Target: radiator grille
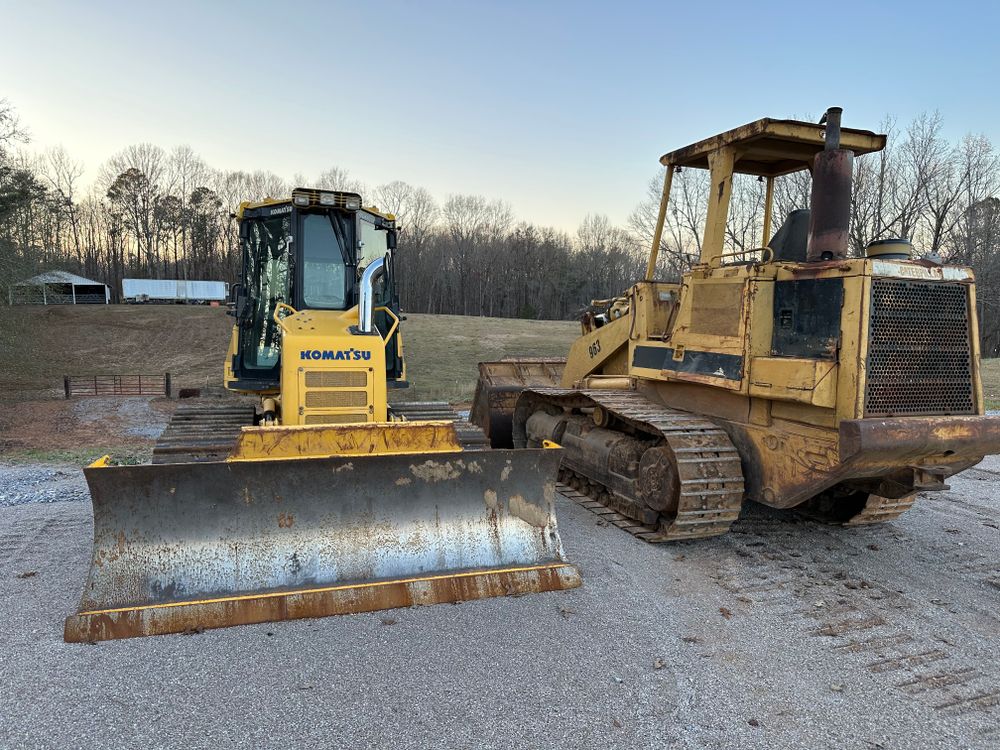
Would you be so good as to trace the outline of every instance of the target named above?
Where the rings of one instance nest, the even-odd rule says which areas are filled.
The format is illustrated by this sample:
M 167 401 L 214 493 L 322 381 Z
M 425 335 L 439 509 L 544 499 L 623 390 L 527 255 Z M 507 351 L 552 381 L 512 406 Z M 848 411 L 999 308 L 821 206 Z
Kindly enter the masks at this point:
M 974 413 L 974 403 L 967 286 L 954 284 L 918 282 L 888 279 L 872 279 L 871 307 L 865 402 L 865 417 Z
M 363 370 L 313 370 L 305 372 L 305 387 L 310 388 L 367 388 L 367 372 Z
M 305 408 L 333 408 L 356 407 L 366 407 L 368 403 L 366 391 L 313 390 L 305 392 Z
M 368 421 L 366 414 L 312 414 L 306 415 L 304 420 L 305 424 L 335 424 L 364 423 Z

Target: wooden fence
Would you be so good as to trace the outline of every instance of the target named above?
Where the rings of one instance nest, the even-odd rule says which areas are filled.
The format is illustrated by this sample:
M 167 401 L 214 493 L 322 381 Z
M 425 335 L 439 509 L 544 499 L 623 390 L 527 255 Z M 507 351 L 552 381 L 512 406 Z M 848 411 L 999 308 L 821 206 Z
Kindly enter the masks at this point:
M 161 375 L 124 375 L 64 376 L 65 398 L 93 396 L 171 396 L 171 377 L 169 372 Z

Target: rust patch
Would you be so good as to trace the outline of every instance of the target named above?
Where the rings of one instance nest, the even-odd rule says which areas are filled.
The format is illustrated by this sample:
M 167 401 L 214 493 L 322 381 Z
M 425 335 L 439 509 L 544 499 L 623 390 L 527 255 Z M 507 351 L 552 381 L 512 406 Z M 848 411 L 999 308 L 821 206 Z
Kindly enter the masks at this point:
M 418 465 L 411 465 L 410 470 L 414 476 L 426 482 L 436 482 L 452 480 L 460 476 L 461 471 L 450 462 L 440 462 L 428 460 L 423 463 Z
M 281 528 L 289 528 L 293 526 L 294 522 L 294 516 L 290 514 L 280 513 L 278 517 L 278 526 Z
M 431 577 L 224 599 L 161 606 L 85 612 L 67 617 L 64 629 L 64 641 L 77 643 L 174 633 L 194 632 L 237 625 L 365 612 L 418 605 L 465 601 L 498 596 L 545 592 L 575 588 L 581 584 L 579 572 L 568 563 L 532 567 L 476 571 Z
M 535 527 L 543 528 L 548 525 L 549 519 L 549 513 L 546 509 L 536 504 L 526 500 L 523 496 L 516 494 L 510 497 L 509 503 L 510 513 Z
M 486 506 L 493 510 L 498 510 L 498 496 L 496 491 L 491 489 L 484 490 L 484 499 Z

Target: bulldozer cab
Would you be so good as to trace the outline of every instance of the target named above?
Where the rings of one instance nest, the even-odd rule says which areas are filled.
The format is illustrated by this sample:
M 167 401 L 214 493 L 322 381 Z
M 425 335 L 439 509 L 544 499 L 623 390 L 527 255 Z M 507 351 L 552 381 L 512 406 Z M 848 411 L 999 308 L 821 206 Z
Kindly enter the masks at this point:
M 399 315 L 399 302 L 393 271 L 393 254 L 397 243 L 394 216 L 361 207 L 361 196 L 354 193 L 300 189 L 293 190 L 291 200 L 241 204 L 239 215 L 243 268 L 242 279 L 234 294 L 238 336 L 231 366 L 234 379 L 229 386 L 236 390 L 261 393 L 277 393 L 280 387 L 281 338 L 274 312 L 283 304 L 298 310 L 346 311 L 358 304 L 360 276 L 372 261 L 384 260 L 383 273 L 379 275 L 373 288 L 374 306 L 373 321 L 380 332 L 392 329 L 388 311 Z M 393 384 L 402 377 L 403 369 L 398 329 L 386 344 L 386 379 Z
M 725 253 L 725 237 L 734 174 L 754 175 L 766 183 L 760 247 L 749 252 L 763 260 L 805 260 L 805 247 L 810 215 L 808 209 L 792 212 L 775 235 L 771 236 L 774 186 L 775 178 L 804 170 L 812 171 L 816 155 L 827 148 L 827 125 L 800 121 L 764 118 L 668 153 L 661 157 L 660 162 L 666 169 L 664 187 L 646 279 L 653 279 L 674 174 L 686 168 L 704 169 L 710 172 L 710 188 L 700 262 L 711 265 L 745 262 L 746 251 Z M 838 148 L 860 155 L 883 150 L 887 136 L 865 130 L 841 128 L 837 120 Z

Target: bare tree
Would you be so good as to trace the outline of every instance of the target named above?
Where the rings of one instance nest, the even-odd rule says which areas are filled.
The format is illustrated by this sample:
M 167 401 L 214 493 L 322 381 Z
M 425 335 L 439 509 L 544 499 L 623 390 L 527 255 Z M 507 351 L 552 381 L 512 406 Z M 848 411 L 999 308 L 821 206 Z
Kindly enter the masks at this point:
M 734 256 L 743 262 L 753 257 L 752 252 L 761 248 L 768 240 L 762 240 L 765 187 L 763 180 L 751 175 L 738 174 L 734 176 L 725 236 L 725 252 L 739 254 Z
M 175 148 L 170 152 L 167 163 L 167 177 L 166 181 L 169 186 L 170 194 L 164 201 L 161 207 L 165 220 L 162 226 L 171 230 L 172 234 L 174 273 L 179 276 L 180 260 L 178 249 L 178 233 L 180 240 L 180 248 L 187 248 L 192 219 L 190 205 L 192 194 L 195 189 L 204 187 L 211 177 L 211 172 L 203 160 L 187 145 L 182 145 Z
M 335 166 L 333 166 L 320 174 L 315 186 L 321 189 L 354 192 L 364 195 L 365 187 L 362 182 L 351 177 L 348 170 Z
M 60 217 L 68 221 L 71 231 L 73 252 L 78 263 L 83 264 L 83 251 L 80 232 L 80 223 L 78 209 L 78 182 L 84 171 L 83 163 L 73 159 L 63 147 L 59 146 L 48 151 L 42 164 L 41 172 L 53 196 L 53 211 Z
M 128 147 L 107 162 L 101 172 L 100 182 L 106 186 L 106 196 L 124 217 L 136 244 L 136 254 L 147 273 L 157 273 L 159 266 L 159 226 L 155 209 L 161 193 L 161 186 L 167 178 L 166 165 L 167 159 L 163 149 L 152 144 L 144 143 Z
M 9 151 L 16 143 L 28 143 L 28 133 L 21 124 L 12 105 L 5 99 L 0 99 L 0 164 L 8 157 Z
M 696 261 L 699 254 L 707 204 L 707 179 L 696 170 L 678 170 L 674 174 L 668 207 L 658 253 L 657 277 L 663 279 L 676 279 Z M 665 168 L 660 168 L 657 175 L 651 178 L 647 185 L 645 196 L 629 216 L 628 226 L 637 244 L 649 252 L 652 246 L 662 193 Z

